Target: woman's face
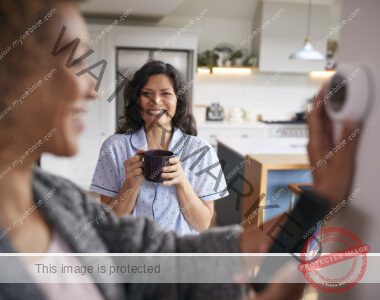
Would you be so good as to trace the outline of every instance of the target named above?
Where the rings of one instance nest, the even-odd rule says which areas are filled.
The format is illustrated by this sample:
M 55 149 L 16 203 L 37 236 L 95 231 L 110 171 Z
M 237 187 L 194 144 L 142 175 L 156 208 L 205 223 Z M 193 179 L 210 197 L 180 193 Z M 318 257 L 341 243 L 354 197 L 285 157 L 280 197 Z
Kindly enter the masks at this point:
M 148 127 L 151 122 L 156 118 L 157 118 L 156 122 L 167 129 L 171 129 L 172 123 L 171 119 L 174 117 L 176 110 L 177 100 L 172 81 L 166 74 L 157 74 L 149 77 L 147 82 L 141 90 L 140 94 L 141 116 L 145 122 L 145 126 Z
M 75 74 L 86 68 L 85 62 L 79 63 L 70 68 L 66 67 L 66 63 L 74 46 L 72 46 L 64 52 L 54 57 L 51 53 L 63 25 L 67 28 L 59 45 L 58 50 L 77 38 L 81 39 L 77 52 L 88 42 L 88 38 L 86 26 L 75 5 L 70 3 L 61 3 L 57 9 L 61 14 L 61 21 L 53 28 L 55 37 L 53 41 L 42 50 L 41 58 L 48 67 L 38 71 L 27 85 L 32 87 L 32 84 L 41 80 L 42 84 L 19 105 L 14 113 L 12 122 L 13 132 L 17 134 L 17 139 L 22 141 L 21 148 L 31 148 L 37 141 L 42 140 L 42 144 L 38 149 L 37 153 L 48 152 L 61 156 L 72 156 L 78 151 L 78 136 L 85 126 L 81 117 L 86 109 L 87 100 L 96 97 L 94 90 L 96 81 L 87 73 L 79 77 Z M 46 140 L 45 136 L 50 132 L 51 136 Z M 51 77 L 46 77 L 49 72 Z

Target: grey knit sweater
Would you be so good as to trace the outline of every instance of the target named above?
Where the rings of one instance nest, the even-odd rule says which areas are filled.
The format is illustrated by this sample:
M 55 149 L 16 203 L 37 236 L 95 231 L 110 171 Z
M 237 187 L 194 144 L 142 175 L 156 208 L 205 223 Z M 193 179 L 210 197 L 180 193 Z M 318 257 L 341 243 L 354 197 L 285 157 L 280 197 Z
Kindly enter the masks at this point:
M 55 189 L 54 195 L 39 208 L 48 222 L 60 235 L 75 253 L 212 253 L 216 252 L 229 253 L 239 253 L 239 233 L 229 239 L 225 238 L 231 228 L 211 230 L 195 236 L 178 237 L 174 232 L 166 232 L 159 230 L 159 225 L 144 217 L 137 218 L 128 216 L 118 218 L 112 213 L 106 214 L 84 232 L 79 239 L 74 239 L 74 234 L 81 231 L 83 227 L 98 216 L 106 208 L 101 204 L 96 202 L 78 187 L 69 181 L 47 173 L 35 167 L 33 179 L 33 190 L 35 202 L 42 200 L 51 191 Z M 96 283 L 105 299 L 238 299 L 241 294 L 240 288 L 234 284 L 132 284 Z M 0 299 L 30 299 L 39 300 L 45 299 L 36 284 L 20 284 L 8 283 L 0 285 Z M 8 238 L 4 237 L 0 242 L 0 253 L 14 253 L 15 251 Z M 28 276 L 20 260 L 17 272 L 18 276 Z M 150 238 L 153 233 L 155 238 Z M 4 229 L 0 227 L 0 233 Z

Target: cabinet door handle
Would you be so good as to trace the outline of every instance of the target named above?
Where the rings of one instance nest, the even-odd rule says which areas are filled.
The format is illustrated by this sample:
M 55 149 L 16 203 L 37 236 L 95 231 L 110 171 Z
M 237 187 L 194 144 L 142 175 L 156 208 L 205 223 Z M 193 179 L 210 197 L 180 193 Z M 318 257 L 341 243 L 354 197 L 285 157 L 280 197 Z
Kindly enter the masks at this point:
M 248 134 L 244 134 L 240 136 L 243 138 L 248 138 L 250 136 Z
M 217 135 L 213 134 L 209 136 L 211 137 L 209 138 L 217 138 Z

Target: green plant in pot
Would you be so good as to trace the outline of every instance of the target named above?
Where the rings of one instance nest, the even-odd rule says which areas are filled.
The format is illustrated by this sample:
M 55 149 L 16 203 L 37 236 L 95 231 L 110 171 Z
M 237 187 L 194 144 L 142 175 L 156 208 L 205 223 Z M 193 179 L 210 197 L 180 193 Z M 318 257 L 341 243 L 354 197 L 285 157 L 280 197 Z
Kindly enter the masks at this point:
M 212 73 L 212 71 L 213 67 L 217 66 L 217 61 L 219 57 L 219 55 L 213 50 L 207 50 L 206 53 L 207 58 L 208 62 L 208 66 L 210 69 L 210 73 Z
M 241 50 L 238 50 L 231 55 L 232 64 L 235 66 L 241 66 L 242 64 L 242 62 L 243 54 Z
M 205 53 L 201 53 L 197 55 L 199 56 L 198 57 L 197 66 L 200 67 L 207 67 L 208 63 L 207 57 L 203 54 Z
M 210 69 L 210 73 L 212 73 L 212 71 L 213 67 L 217 66 L 217 61 L 219 57 L 219 55 L 213 51 L 208 50 L 198 55 L 198 64 L 197 62 L 198 67 L 207 67 Z

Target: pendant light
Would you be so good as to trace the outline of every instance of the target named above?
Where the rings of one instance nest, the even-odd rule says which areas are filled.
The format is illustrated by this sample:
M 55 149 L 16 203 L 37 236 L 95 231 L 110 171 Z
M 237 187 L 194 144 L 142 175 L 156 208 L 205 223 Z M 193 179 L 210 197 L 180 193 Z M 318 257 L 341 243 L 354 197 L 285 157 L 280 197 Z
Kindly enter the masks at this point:
M 288 57 L 291 59 L 314 60 L 323 60 L 325 59 L 324 55 L 320 52 L 314 49 L 311 43 L 309 38 L 310 34 L 311 12 L 312 4 L 312 0 L 309 0 L 308 15 L 307 32 L 307 36 L 303 47 Z

